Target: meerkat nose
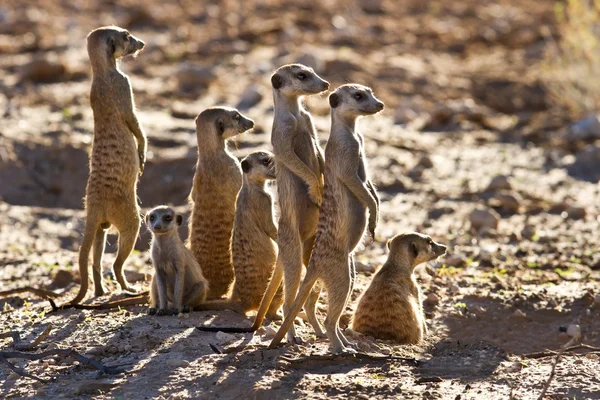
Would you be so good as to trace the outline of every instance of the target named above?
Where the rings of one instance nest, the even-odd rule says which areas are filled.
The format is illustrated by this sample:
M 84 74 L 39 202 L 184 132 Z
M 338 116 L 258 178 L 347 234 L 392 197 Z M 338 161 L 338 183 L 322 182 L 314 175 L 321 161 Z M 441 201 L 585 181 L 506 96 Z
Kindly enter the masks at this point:
M 379 101 L 377 103 L 377 107 L 380 111 L 384 109 L 385 106 L 383 102 Z
M 323 87 L 324 85 L 324 90 L 328 90 L 330 86 L 329 82 L 325 81 L 324 80 Z

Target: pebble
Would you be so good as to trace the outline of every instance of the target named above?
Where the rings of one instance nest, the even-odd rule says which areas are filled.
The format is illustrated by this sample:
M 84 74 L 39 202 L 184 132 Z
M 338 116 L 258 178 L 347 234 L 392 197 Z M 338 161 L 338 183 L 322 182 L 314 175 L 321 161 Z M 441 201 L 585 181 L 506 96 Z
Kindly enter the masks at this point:
M 425 169 L 428 169 L 433 167 L 433 163 L 431 159 L 427 156 L 422 156 L 417 163 L 417 166 L 419 166 Z
M 536 230 L 534 226 L 530 225 L 525 225 L 525 226 L 521 231 L 521 235 L 522 237 L 530 240 L 535 236 L 536 232 Z
M 46 83 L 57 82 L 65 80 L 68 78 L 67 73 L 67 68 L 65 64 L 59 61 L 48 59 L 36 59 L 21 67 L 20 76 L 22 81 L 30 81 L 38 83 Z
M 511 190 L 512 186 L 510 182 L 508 177 L 504 175 L 497 175 L 491 180 L 486 190 L 486 191 L 507 190 Z
M 425 298 L 424 303 L 428 305 L 435 305 L 439 304 L 439 298 L 436 294 L 432 293 L 431 293 Z
M 584 219 L 586 215 L 586 211 L 584 207 L 569 206 L 564 213 L 567 215 L 560 214 L 565 218 L 571 219 L 573 220 Z
M 483 228 L 492 229 L 497 229 L 498 224 L 500 217 L 495 211 L 488 209 L 476 209 L 471 212 L 470 217 L 470 221 L 472 228 L 478 231 Z
M 191 364 L 186 360 L 178 359 L 171 359 L 167 360 L 167 365 L 174 367 L 187 367 Z
M 581 329 L 579 325 L 575 324 L 572 324 L 567 327 L 567 332 L 566 332 L 568 336 L 576 338 L 580 338 L 581 336 Z
M 196 65 L 189 63 L 182 63 L 179 67 L 175 75 L 177 81 L 180 89 L 186 91 L 192 91 L 199 86 L 205 87 L 211 84 L 216 78 L 212 67 Z
M 229 343 L 235 340 L 236 338 L 235 336 L 221 331 L 218 331 L 216 334 L 216 339 L 219 340 L 220 343 Z
M 247 110 L 251 108 L 260 103 L 263 98 L 264 97 L 260 87 L 251 83 L 245 90 L 236 106 L 237 109 L 242 110 Z
M 460 288 L 456 285 L 455 284 L 451 284 L 448 289 L 448 292 L 452 294 L 454 294 L 460 292 Z
M 54 277 L 50 286 L 53 288 L 64 288 L 68 286 L 69 284 L 73 282 L 73 277 L 72 273 L 66 270 L 62 269 L 58 270 Z
M 511 214 L 515 214 L 519 212 L 521 204 L 521 202 L 516 193 L 506 192 L 496 194 L 493 198 L 490 199 L 490 204 L 495 207 L 499 207 L 503 213 Z
M 272 338 L 276 336 L 277 330 L 275 329 L 270 325 L 264 328 L 264 335 L 268 338 Z
M 271 384 L 271 388 L 274 389 L 280 388 L 282 385 L 283 384 L 279 381 L 273 381 Z
M 512 317 L 517 318 L 525 318 L 526 316 L 526 314 L 522 311 L 518 309 L 516 309 L 514 313 L 513 312 Z
M 586 353 L 586 358 L 592 360 L 596 360 L 600 359 L 600 356 L 598 354 L 588 353 L 587 355 Z
M 594 307 L 595 307 L 600 309 L 600 294 L 597 294 L 595 297 L 594 304 L 593 302 Z

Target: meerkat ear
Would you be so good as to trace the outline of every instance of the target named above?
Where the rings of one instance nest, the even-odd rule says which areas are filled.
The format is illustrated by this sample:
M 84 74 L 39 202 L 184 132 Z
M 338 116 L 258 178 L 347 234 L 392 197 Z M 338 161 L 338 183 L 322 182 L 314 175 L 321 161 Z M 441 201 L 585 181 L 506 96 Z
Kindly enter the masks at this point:
M 419 252 L 419 251 L 415 242 L 412 242 L 411 245 L 411 250 L 415 259 L 418 256 Z
M 115 53 L 116 49 L 114 38 L 111 36 L 110 35 L 107 39 L 107 44 L 110 51 L 111 55 Z
M 181 214 L 177 214 L 176 217 L 177 225 L 180 226 L 182 225 L 183 221 L 183 216 Z
M 278 74 L 274 74 L 271 78 L 271 82 L 274 89 L 278 89 L 282 86 L 283 82 L 281 76 Z
M 248 173 L 250 171 L 251 167 L 250 163 L 246 160 L 243 160 L 241 164 L 242 169 L 244 173 Z
M 331 107 L 332 108 L 336 108 L 339 104 L 339 97 L 337 93 L 332 93 L 329 97 L 329 103 Z
M 221 119 L 217 119 L 215 122 L 215 126 L 217 131 L 220 135 L 223 135 L 225 130 L 224 124 L 222 120 Z
M 389 252 L 391 249 L 391 245 L 392 239 L 390 239 L 386 242 L 386 246 Z
M 148 221 L 150 213 L 148 213 L 144 216 L 144 220 L 147 225 Z

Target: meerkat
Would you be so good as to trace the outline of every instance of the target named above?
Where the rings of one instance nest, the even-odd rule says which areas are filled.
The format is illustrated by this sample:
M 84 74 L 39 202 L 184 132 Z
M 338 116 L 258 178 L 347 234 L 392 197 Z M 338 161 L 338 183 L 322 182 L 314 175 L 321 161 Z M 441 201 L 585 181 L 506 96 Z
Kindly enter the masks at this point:
M 242 160 L 241 165 L 244 174 L 242 187 L 237 198 L 232 243 L 232 254 L 235 277 L 231 298 L 224 300 L 218 300 L 208 301 L 195 309 L 200 310 L 231 309 L 240 313 L 244 313 L 258 309 L 262 298 L 274 268 L 277 256 L 277 229 L 274 219 L 273 198 L 266 186 L 268 182 L 275 179 L 275 162 L 273 153 L 263 151 L 259 151 L 250 154 Z M 271 320 L 280 318 L 277 312 L 283 301 L 282 291 L 280 287 L 270 306 L 266 316 Z
M 293 323 L 316 281 L 321 279 L 328 293 L 328 308 L 325 327 L 334 354 L 357 352 L 349 347 L 350 343 L 342 333 L 339 327 L 339 320 L 350 296 L 355 274 L 353 252 L 361 240 L 368 225 L 368 230 L 373 239 L 378 220 L 379 206 L 378 196 L 368 175 L 363 136 L 356 128 L 357 119 L 362 116 L 375 114 L 383 110 L 385 104 L 376 98 L 370 88 L 355 84 L 348 84 L 339 87 L 329 97 L 332 114 L 331 134 L 326 148 L 325 159 L 325 180 L 323 201 L 320 212 L 315 245 L 307 272 L 290 312 L 285 314 L 285 319 L 281 327 L 271 342 L 270 347 L 277 346 Z M 367 209 L 369 216 L 367 225 Z
M 388 241 L 387 245 L 389 252 L 388 260 L 377 273 L 369 286 L 360 299 L 352 321 L 352 330 L 380 339 L 391 340 L 404 344 L 415 344 L 420 342 L 427 333 L 426 323 L 422 305 L 422 295 L 413 273 L 415 267 L 424 262 L 435 260 L 446 253 L 446 246 L 433 241 L 429 236 L 417 233 L 399 234 Z
M 146 158 L 147 140 L 136 114 L 131 85 L 128 77 L 118 67 L 119 59 L 126 56 L 135 55 L 144 48 L 144 42 L 130 34 L 127 30 L 114 26 L 98 28 L 87 36 L 87 48 L 92 68 L 92 82 L 90 100 L 94 116 L 94 130 L 92 152 L 90 162 L 90 173 L 86 189 L 85 206 L 87 216 L 83 239 L 79 255 L 79 267 L 81 282 L 79 293 L 70 303 L 77 304 L 86 296 L 89 283 L 88 261 L 90 252 L 93 247 L 93 276 L 95 297 L 106 293 L 102 280 L 101 266 L 108 228 L 114 226 L 119 233 L 118 252 L 113 267 L 114 273 L 122 290 L 133 292 L 123 275 L 123 265 L 133 248 L 138 235 L 141 219 L 136 195 L 138 176 L 142 174 Z
M 189 229 L 189 246 L 210 285 L 210 290 L 206 299 L 217 299 L 227 294 L 234 279 L 231 250 L 231 243 L 235 214 L 236 198 L 242 186 L 242 173 L 239 160 L 227 150 L 227 140 L 254 127 L 254 122 L 240 114 L 235 108 L 215 107 L 202 111 L 196 119 L 196 129 L 198 144 L 198 160 L 189 199 L 192 207 Z
M 167 206 L 159 206 L 148 212 L 145 218 L 146 226 L 153 236 L 150 251 L 155 272 L 151 285 L 149 314 L 165 315 L 191 311 L 195 307 L 203 303 L 206 299 L 209 288 L 208 280 L 204 277 L 200 266 L 189 249 L 187 249 L 178 234 L 178 228 L 182 225 L 183 216 Z M 172 308 L 168 308 L 170 302 Z
M 284 278 L 284 316 L 288 313 L 301 281 L 302 265 L 308 265 L 314 243 L 320 206 L 322 201 L 324 158 L 310 114 L 301 104 L 301 100 L 304 96 L 317 94 L 328 90 L 330 84 L 321 78 L 310 68 L 300 64 L 288 64 L 277 69 L 271 78 L 274 101 L 274 119 L 271 139 L 276 162 L 276 176 L 280 214 L 277 241 L 279 249 L 276 265 L 252 326 L 247 328 L 199 327 L 202 331 L 255 332 L 261 325 Z M 314 290 L 308 298 L 305 310 L 309 321 L 313 327 L 317 336 L 325 336 L 317 319 L 315 309 L 320 291 Z M 292 326 L 287 337 L 291 341 L 295 341 L 295 333 Z

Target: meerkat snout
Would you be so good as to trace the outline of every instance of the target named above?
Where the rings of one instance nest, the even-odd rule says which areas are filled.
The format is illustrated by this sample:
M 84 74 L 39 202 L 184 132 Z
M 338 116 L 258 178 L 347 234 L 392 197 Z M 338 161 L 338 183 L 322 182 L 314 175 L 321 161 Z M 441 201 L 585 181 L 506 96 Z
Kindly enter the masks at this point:
M 161 234 L 168 233 L 174 230 L 176 231 L 178 227 L 182 225 L 183 220 L 183 216 L 175 212 L 172 208 L 165 206 L 159 206 L 150 211 L 146 216 L 146 224 L 149 230 L 154 234 Z

